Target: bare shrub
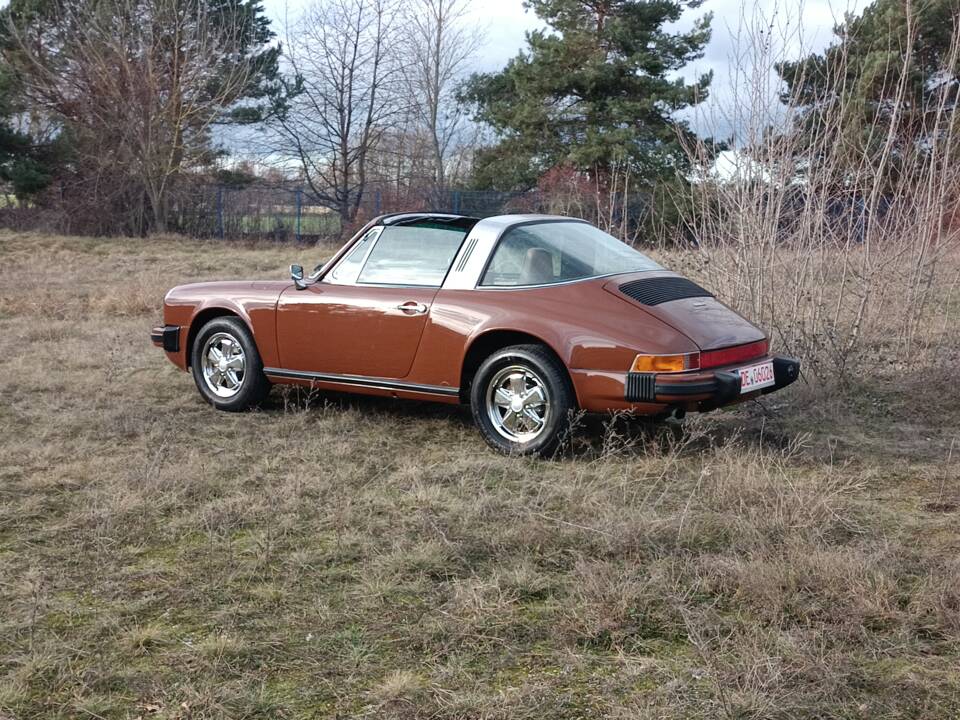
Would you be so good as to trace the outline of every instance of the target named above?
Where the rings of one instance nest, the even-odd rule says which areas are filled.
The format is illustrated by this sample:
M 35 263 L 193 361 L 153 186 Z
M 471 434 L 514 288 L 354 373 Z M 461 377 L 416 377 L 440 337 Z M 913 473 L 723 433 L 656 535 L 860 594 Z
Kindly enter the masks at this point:
M 781 99 L 769 84 L 771 70 L 788 57 L 789 40 L 803 28 L 777 25 L 759 15 L 741 22 L 738 47 L 734 50 L 735 78 L 730 100 L 720 117 L 737 129 L 733 141 L 738 150 L 726 156 L 726 167 L 718 174 L 711 148 L 702 143 L 688 148 L 701 172 L 692 185 L 693 198 L 675 198 L 683 216 L 678 233 L 669 233 L 665 240 L 680 241 L 696 253 L 677 260 L 689 273 L 700 278 L 724 300 L 773 332 L 779 349 L 806 359 L 806 369 L 819 378 L 855 375 L 858 360 L 902 363 L 932 357 L 942 348 L 956 348 L 956 340 L 941 333 L 949 308 L 930 301 L 939 291 L 956 284 L 958 273 L 957 191 L 960 184 L 955 93 L 958 50 L 956 36 L 939 75 L 945 80 L 932 90 L 926 111 L 907 126 L 897 118 L 914 102 L 904 81 L 918 61 L 912 43 L 917 29 L 906 28 L 907 46 L 893 49 L 877 80 L 890 88 L 887 113 L 877 113 L 857 135 L 845 130 L 858 108 L 844 88 L 859 81 L 842 45 L 827 69 L 826 91 L 811 100 L 797 91 Z M 871 142 L 859 142 L 865 133 Z
M 177 186 L 183 176 L 212 161 L 211 136 L 215 123 L 222 121 L 227 110 L 249 93 L 254 71 L 246 55 L 250 49 L 249 27 L 241 11 L 215 12 L 205 5 L 172 0 L 145 3 L 138 0 L 120 0 L 111 4 L 59 3 L 51 17 L 38 23 L 28 18 L 21 26 L 11 21 L 5 29 L 11 40 L 4 56 L 20 76 L 33 113 L 54 119 L 72 138 L 73 161 L 59 188 L 48 191 L 69 203 L 71 229 L 141 234 L 148 229 L 165 232 L 172 217 Z M 36 25 L 45 25 L 45 36 L 38 36 Z

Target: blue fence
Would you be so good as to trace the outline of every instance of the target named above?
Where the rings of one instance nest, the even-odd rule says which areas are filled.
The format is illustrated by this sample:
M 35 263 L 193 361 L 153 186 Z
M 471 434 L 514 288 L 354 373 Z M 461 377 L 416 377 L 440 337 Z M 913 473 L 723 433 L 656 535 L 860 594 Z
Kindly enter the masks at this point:
M 228 239 L 268 239 L 283 242 L 310 242 L 339 234 L 341 227 L 340 217 L 336 212 L 318 202 L 309 190 L 303 187 L 253 186 L 235 188 L 222 185 L 196 187 L 176 205 L 172 228 L 187 235 Z M 397 193 L 375 188 L 365 194 L 359 206 L 358 218 L 362 220 L 387 212 L 414 210 L 428 210 L 486 217 L 503 213 L 541 210 L 541 198 L 537 192 L 521 193 L 456 190 L 398 197 Z

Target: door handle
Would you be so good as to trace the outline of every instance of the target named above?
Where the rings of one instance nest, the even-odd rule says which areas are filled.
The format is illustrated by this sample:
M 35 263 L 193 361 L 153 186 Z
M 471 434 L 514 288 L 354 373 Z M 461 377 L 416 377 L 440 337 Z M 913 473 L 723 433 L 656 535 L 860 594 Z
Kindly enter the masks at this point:
M 421 315 L 427 312 L 428 308 L 425 304 L 414 301 L 407 301 L 397 306 L 397 308 L 406 314 L 411 315 Z

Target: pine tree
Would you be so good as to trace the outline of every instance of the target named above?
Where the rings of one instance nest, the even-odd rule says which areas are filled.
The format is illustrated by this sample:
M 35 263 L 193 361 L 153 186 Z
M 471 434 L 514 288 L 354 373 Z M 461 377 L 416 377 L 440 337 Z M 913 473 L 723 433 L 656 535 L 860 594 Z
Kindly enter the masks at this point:
M 853 167 L 892 140 L 892 167 L 912 154 L 925 152 L 932 133 L 944 131 L 943 121 L 952 121 L 950 110 L 960 90 L 960 69 L 954 48 L 956 27 L 960 17 L 958 0 L 928 0 L 922 3 L 899 0 L 875 0 L 858 16 L 849 15 L 834 30 L 835 40 L 827 49 L 793 62 L 783 62 L 775 68 L 785 83 L 783 99 L 801 108 L 795 129 L 822 146 L 824 132 L 833 133 L 828 147 L 845 149 Z
M 672 32 L 663 27 L 678 20 L 685 9 L 699 7 L 699 0 L 530 0 L 528 6 L 550 26 L 548 30 L 528 33 L 528 47 L 498 73 L 473 76 L 464 89 L 463 99 L 476 105 L 476 119 L 491 125 L 500 142 L 478 153 L 474 175 L 479 186 L 510 189 L 532 186 L 543 172 L 560 164 L 602 173 L 615 164 L 626 164 L 636 178 L 651 184 L 686 163 L 678 136 L 691 133 L 686 123 L 676 118 L 678 112 L 705 99 L 712 75 L 706 73 L 691 84 L 671 76 L 701 54 L 710 37 L 710 14 L 698 20 L 689 32 Z
M 22 110 L 17 103 L 18 94 L 15 81 L 9 69 L 0 60 L 0 183 L 7 184 L 20 201 L 27 200 L 44 190 L 51 182 L 55 157 L 55 149 L 54 144 L 43 142 L 18 129 L 12 119 Z

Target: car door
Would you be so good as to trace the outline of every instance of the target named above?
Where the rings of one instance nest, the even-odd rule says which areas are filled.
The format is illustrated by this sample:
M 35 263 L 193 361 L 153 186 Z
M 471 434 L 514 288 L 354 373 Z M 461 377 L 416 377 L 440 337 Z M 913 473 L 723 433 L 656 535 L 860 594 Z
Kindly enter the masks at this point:
M 381 378 L 404 378 L 412 366 L 434 299 L 465 234 L 462 229 L 421 224 L 379 227 L 372 230 L 320 281 L 303 290 L 287 289 L 280 297 L 277 316 L 277 331 L 280 359 L 284 369 L 312 373 L 353 375 Z

